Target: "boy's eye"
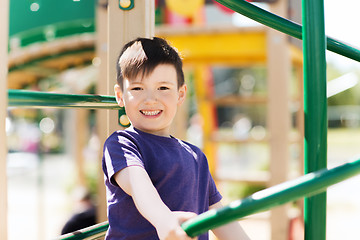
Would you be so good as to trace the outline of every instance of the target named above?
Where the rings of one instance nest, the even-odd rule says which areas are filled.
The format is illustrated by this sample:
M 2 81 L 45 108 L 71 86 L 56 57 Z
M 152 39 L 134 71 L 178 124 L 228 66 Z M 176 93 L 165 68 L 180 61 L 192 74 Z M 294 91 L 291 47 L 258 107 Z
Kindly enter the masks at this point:
M 133 87 L 131 90 L 138 91 L 142 89 L 139 87 Z
M 160 88 L 159 86 L 159 90 L 168 90 L 169 88 L 165 86 L 161 86 Z

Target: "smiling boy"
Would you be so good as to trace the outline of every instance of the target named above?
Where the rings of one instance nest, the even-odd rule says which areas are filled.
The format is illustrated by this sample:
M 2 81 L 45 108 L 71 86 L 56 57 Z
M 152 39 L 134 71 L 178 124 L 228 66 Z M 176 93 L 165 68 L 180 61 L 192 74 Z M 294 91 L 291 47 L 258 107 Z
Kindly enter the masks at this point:
M 124 107 L 132 126 L 124 130 L 114 132 L 107 140 L 104 145 L 103 166 L 107 193 L 109 228 L 106 236 L 106 240 L 133 239 L 190 239 L 181 227 L 181 223 L 209 209 L 221 207 L 221 197 L 209 172 L 207 160 L 201 150 L 195 146 L 170 136 L 170 126 L 175 116 L 177 109 L 185 100 L 187 88 L 184 82 L 184 76 L 182 68 L 182 62 L 176 50 L 169 45 L 165 40 L 158 38 L 149 39 L 143 38 L 138 38 L 125 45 L 119 56 L 117 67 L 117 83 L 114 88 L 117 101 L 120 107 Z M 248 239 L 239 224 L 235 222 L 212 231 L 221 239 Z M 200 235 L 199 239 L 208 239 L 208 233 Z
M 186 85 L 178 86 L 175 68 L 169 64 L 159 64 L 144 80 L 142 74 L 139 74 L 134 80 L 124 79 L 123 84 L 123 92 L 119 85 L 115 86 L 116 96 L 120 106 L 126 106 L 126 114 L 131 121 L 132 125 L 142 131 L 157 135 L 169 137 L 169 131 L 171 123 L 175 116 L 178 106 L 184 101 L 186 93 Z

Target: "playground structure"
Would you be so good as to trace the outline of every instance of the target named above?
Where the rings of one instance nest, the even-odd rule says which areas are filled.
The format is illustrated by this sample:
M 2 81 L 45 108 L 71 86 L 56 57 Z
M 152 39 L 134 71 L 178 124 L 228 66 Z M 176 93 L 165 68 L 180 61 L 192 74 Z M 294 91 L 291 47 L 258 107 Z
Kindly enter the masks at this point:
M 332 172 L 326 172 L 326 171 L 315 175 L 314 179 L 302 178 L 303 181 L 299 180 L 299 184 L 301 183 L 305 185 L 305 190 L 300 187 L 304 185 L 300 185 L 294 184 L 293 188 L 296 193 L 289 198 L 288 194 L 292 191 L 291 188 L 281 188 L 277 195 L 274 196 L 270 203 L 266 201 L 266 196 L 259 196 L 259 202 L 265 204 L 259 209 L 250 211 L 247 213 L 251 214 L 257 211 L 267 209 L 272 206 L 287 202 L 306 195 L 311 194 L 311 191 L 306 187 L 315 185 L 312 185 L 316 182 L 321 182 L 321 176 L 327 177 L 332 175 Z M 194 236 L 198 231 L 202 231 L 231 220 L 235 220 L 236 218 L 240 217 L 239 213 L 244 211 L 244 209 L 251 208 L 257 204 L 251 203 L 250 198 L 248 200 L 244 200 L 244 204 L 239 204 L 237 209 L 223 210 L 224 215 L 216 213 L 213 215 L 209 214 L 204 216 L 205 220 L 200 220 L 206 223 L 200 226 L 200 230 L 192 230 L 191 227 L 198 228 L 199 223 L 195 222 L 196 223 L 188 223 L 188 225 L 183 226 L 190 235 Z M 101 97 L 95 97 L 73 96 L 69 96 L 71 102 L 65 103 L 61 106 L 56 107 L 91 107 L 95 108 L 99 107 L 110 108 L 114 108 L 114 101 L 111 97 L 105 96 Z M 310 216 L 308 221 L 310 221 L 306 226 L 310 226 L 306 228 L 309 233 L 306 233 L 307 239 L 324 239 L 324 228 L 325 224 L 320 221 L 317 226 L 315 223 L 311 223 L 311 218 L 316 218 Z M 268 15 L 261 11 L 263 10 L 255 9 L 249 4 L 245 2 L 240 1 L 236 3 L 228 1 L 218 1 L 237 11 L 241 11 L 242 6 L 244 11 L 251 9 L 260 13 L 261 17 L 267 16 Z M 20 91 L 9 91 L 9 106 L 16 106 L 33 105 L 36 103 L 25 99 L 23 103 L 18 102 L 21 97 L 26 95 Z M 338 169 L 340 171 L 338 173 L 343 176 L 343 177 L 339 178 L 335 178 L 331 177 L 331 179 L 335 179 L 333 183 L 339 182 L 344 176 L 349 177 L 354 174 L 359 170 L 355 167 L 359 165 L 355 163 L 350 165 L 344 166 L 344 168 Z M 30 99 L 34 99 L 38 102 L 43 102 L 41 107 L 55 107 L 50 103 L 45 103 L 41 100 L 49 100 L 45 92 L 41 97 L 42 93 L 29 93 Z M 311 110 L 314 100 L 310 99 L 308 105 L 309 103 L 310 112 L 306 114 L 311 114 L 318 115 L 318 109 Z M 118 6 L 109 6 L 109 16 L 119 17 L 114 13 Z M 295 25 L 295 28 L 292 24 L 292 26 L 295 30 L 292 31 L 292 35 L 301 36 L 301 26 L 299 31 L 299 27 Z M 326 146 L 326 140 L 324 141 L 324 136 L 314 136 L 315 140 L 313 141 L 319 141 L 319 139 L 323 139 L 319 146 Z M 150 5 L 145 5 L 143 11 L 147 12 L 149 18 L 151 18 L 151 11 L 153 10 Z M 324 181 L 328 183 L 324 184 L 325 183 L 320 184 L 319 188 L 314 188 L 313 191 L 316 192 L 320 189 L 324 190 L 324 187 L 328 186 L 331 182 Z M 324 124 L 324 119 L 319 119 L 323 121 L 315 125 L 322 129 L 322 134 L 324 134 L 324 125 L 326 128 L 326 121 Z M 113 48 L 110 48 L 113 46 L 109 46 L 110 49 L 114 49 L 119 48 L 119 44 L 115 39 L 119 38 L 119 36 L 114 36 L 113 40 L 114 42 Z M 326 90 L 323 85 L 326 81 L 323 82 L 321 87 L 310 87 L 311 90 L 318 89 L 316 90 L 322 92 Z M 355 50 L 344 54 L 354 58 L 352 59 L 357 59 L 359 55 L 353 53 Z M 94 102 L 103 102 L 104 99 L 109 103 L 101 104 L 94 104 L 88 103 L 94 99 Z M 324 211 L 320 214 L 314 211 L 310 214 L 314 214 L 317 218 L 322 214 L 322 217 L 320 216 L 320 219 L 323 218 Z M 316 169 L 307 170 L 308 172 L 312 172 L 327 167 L 325 166 L 321 166 Z M 315 96 L 323 97 L 323 94 L 319 94 L 317 92 L 310 95 Z M 112 86 L 109 86 L 107 95 L 112 95 L 111 90 Z M 334 49 L 334 44 L 332 45 L 333 41 L 328 41 L 328 45 L 330 42 L 330 48 Z M 55 97 L 54 102 L 55 106 L 57 102 L 56 95 L 52 95 Z M 285 195 L 284 199 L 278 198 L 281 194 Z M 313 133 L 317 132 L 318 128 L 310 131 Z M 116 22 L 116 19 L 112 19 L 109 23 Z M 215 222 L 215 224 L 210 224 L 206 222 L 211 221 Z M 219 216 L 226 220 L 219 221 Z M 152 35 L 151 30 L 144 35 L 148 34 Z M 335 47 L 342 45 L 337 43 L 336 42 Z M 64 98 L 65 95 L 60 95 L 59 98 Z M 315 13 L 310 15 L 313 16 L 319 16 Z M 308 117 L 311 119 L 318 119 L 315 117 Z M 82 236 L 76 236 L 80 238 L 75 238 L 80 240 Z M 252 16 L 255 16 L 254 12 L 251 12 Z M 106 229 L 102 225 L 102 231 Z M 312 151 L 319 151 L 319 149 L 311 150 Z M 227 215 L 233 214 L 232 218 Z M 131 16 L 120 16 L 126 18 Z M 306 127 L 305 128 L 305 139 L 306 137 Z M 324 154 L 324 150 L 321 150 L 322 154 Z M 322 61 L 314 60 L 313 61 L 321 62 Z M 326 114 L 322 114 L 321 116 L 326 116 Z M 319 206 L 324 205 L 321 202 Z M 114 31 L 112 34 L 117 35 Z M 327 111 L 322 109 L 321 112 Z M 117 119 L 116 115 L 113 119 Z M 150 26 L 145 26 L 146 29 Z M 113 127 L 117 126 L 115 123 Z M 251 198 L 254 199 L 255 195 Z M 267 21 L 271 23 L 273 21 Z M 315 163 L 318 160 L 314 160 Z M 6 177 L 6 174 L 2 175 Z M 246 215 L 241 215 L 241 217 L 244 216 Z M 346 48 L 343 44 L 342 46 Z M 335 51 L 340 51 L 335 49 Z M 317 77 L 313 79 L 318 79 Z M 304 125 L 306 126 L 306 121 Z M 274 195 L 276 192 L 274 190 Z M 234 214 L 236 212 L 239 214 Z M 313 227 L 317 230 L 311 228 Z M 325 47 L 323 50 L 325 51 Z M 306 110 L 306 104 L 305 107 Z M 76 239 L 72 238 L 70 239 Z

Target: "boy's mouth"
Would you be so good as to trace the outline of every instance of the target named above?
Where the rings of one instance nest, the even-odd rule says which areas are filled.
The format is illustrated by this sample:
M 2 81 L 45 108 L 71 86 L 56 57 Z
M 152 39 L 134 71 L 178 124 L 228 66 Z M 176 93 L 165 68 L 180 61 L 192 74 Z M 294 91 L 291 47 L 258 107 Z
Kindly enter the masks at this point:
M 157 115 L 163 111 L 160 110 L 140 110 L 141 113 L 146 116 L 153 116 Z

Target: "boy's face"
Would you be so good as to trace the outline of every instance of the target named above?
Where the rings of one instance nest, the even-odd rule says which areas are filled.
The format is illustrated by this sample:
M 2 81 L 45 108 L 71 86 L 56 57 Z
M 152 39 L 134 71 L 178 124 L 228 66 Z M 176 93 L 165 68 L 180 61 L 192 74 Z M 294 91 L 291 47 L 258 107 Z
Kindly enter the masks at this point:
M 149 75 L 142 77 L 141 73 L 135 80 L 124 79 L 123 84 L 123 92 L 117 84 L 115 87 L 115 93 L 119 106 L 123 107 L 124 105 L 128 117 L 134 127 L 142 131 L 161 136 L 170 136 L 170 126 L 174 118 L 177 111 L 177 107 L 182 104 L 185 98 L 187 89 L 185 84 L 178 88 L 176 71 L 174 66 L 167 64 L 160 64 Z

